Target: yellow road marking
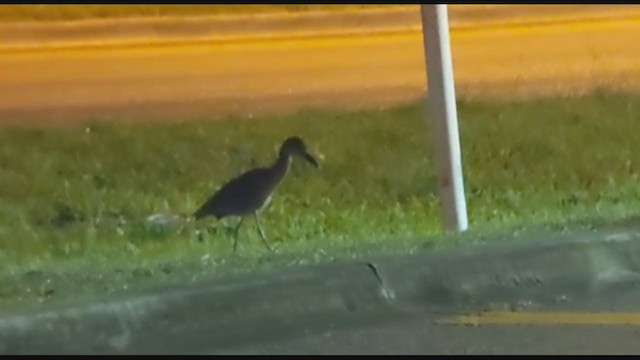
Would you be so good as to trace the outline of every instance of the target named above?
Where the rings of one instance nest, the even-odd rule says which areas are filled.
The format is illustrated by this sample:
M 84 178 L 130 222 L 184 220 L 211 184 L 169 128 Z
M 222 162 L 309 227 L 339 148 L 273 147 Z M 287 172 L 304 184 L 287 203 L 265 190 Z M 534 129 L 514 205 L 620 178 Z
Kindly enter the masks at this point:
M 520 312 L 490 311 L 477 314 L 457 316 L 439 321 L 437 322 L 441 324 L 458 325 L 473 325 L 477 326 L 484 325 L 640 325 L 640 312 L 603 312 L 599 313 L 591 312 L 587 313 L 577 312 Z
M 357 38 L 329 38 L 215 46 L 129 48 L 110 51 L 99 50 L 0 54 L 0 111 L 17 120 L 68 121 L 70 116 L 79 119 L 109 111 L 113 116 L 151 119 L 199 116 L 203 114 L 266 113 L 302 107 L 334 105 L 363 107 L 395 104 L 415 100 L 424 95 L 426 84 L 423 45 L 419 31 Z M 635 89 L 640 83 L 640 47 L 628 45 L 640 42 L 640 20 L 580 25 L 575 24 L 556 27 L 539 27 L 513 31 L 503 29 L 481 32 L 452 32 L 452 45 L 457 93 L 466 96 L 521 98 L 530 95 L 553 94 L 578 94 L 600 87 L 610 89 Z
M 522 21 L 514 20 L 483 24 L 470 22 L 468 23 L 460 23 L 455 27 L 451 27 L 450 33 L 478 34 L 496 32 L 508 32 L 513 33 L 539 31 L 555 31 L 567 29 L 580 30 L 621 26 L 632 26 L 637 25 L 640 21 L 640 13 L 635 13 L 621 18 L 586 18 L 582 19 L 560 18 L 546 18 L 527 21 Z
M 350 28 L 345 28 L 337 30 L 301 31 L 294 31 L 284 34 L 262 34 L 218 36 L 146 38 L 134 37 L 128 40 L 120 38 L 94 40 L 74 42 L 64 41 L 60 43 L 42 44 L 24 44 L 6 45 L 0 48 L 0 54 L 15 54 L 49 52 L 83 52 L 95 50 L 100 51 L 149 48 L 198 47 L 208 45 L 242 47 L 252 47 L 260 44 L 268 47 L 276 43 L 288 43 L 297 46 L 309 44 L 316 46 L 323 42 L 328 42 L 334 45 L 338 42 L 350 43 L 370 40 L 377 41 L 382 38 L 405 37 L 422 37 L 422 25 L 417 25 L 370 29 Z M 565 29 L 582 30 L 620 26 L 632 26 L 640 24 L 640 12 L 633 12 L 623 17 L 612 17 L 574 18 L 562 16 L 556 17 L 550 16 L 538 19 L 483 22 L 465 21 L 451 27 L 451 34 L 458 36 L 471 36 L 498 32 L 507 33 L 515 33 L 537 31 L 556 31 Z

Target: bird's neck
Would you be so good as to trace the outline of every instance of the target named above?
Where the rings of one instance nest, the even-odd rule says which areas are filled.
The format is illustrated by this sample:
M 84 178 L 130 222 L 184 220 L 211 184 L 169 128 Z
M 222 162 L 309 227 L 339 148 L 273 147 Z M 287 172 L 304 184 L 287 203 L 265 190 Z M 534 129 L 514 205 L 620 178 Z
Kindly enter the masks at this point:
M 280 154 L 276 161 L 271 168 L 278 182 L 285 176 L 289 169 L 291 164 L 292 158 L 288 155 Z

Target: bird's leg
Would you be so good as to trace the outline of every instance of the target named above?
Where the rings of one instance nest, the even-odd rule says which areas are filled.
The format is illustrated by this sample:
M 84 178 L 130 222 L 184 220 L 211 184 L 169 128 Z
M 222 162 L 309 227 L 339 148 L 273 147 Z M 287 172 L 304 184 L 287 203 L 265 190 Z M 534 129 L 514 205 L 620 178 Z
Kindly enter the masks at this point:
M 266 237 L 263 230 L 259 220 L 258 213 L 256 212 L 254 212 L 254 216 L 256 221 L 258 232 L 264 244 L 270 252 L 272 250 L 269 245 L 266 239 Z
M 244 219 L 244 217 L 241 217 L 240 220 L 236 226 L 234 230 L 234 237 L 233 248 L 233 252 L 236 252 L 239 229 Z

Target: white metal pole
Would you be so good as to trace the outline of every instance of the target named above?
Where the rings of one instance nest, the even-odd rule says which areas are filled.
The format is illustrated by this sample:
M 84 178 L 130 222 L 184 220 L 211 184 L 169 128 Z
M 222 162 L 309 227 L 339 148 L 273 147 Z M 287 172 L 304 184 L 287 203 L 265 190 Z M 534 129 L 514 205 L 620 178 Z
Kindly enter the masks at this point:
M 428 83 L 428 93 L 430 104 L 433 109 L 436 152 L 436 165 L 438 169 L 440 198 L 443 212 L 443 225 L 448 230 L 465 231 L 468 226 L 467 211 L 464 190 L 459 136 L 450 44 L 449 30 L 446 4 L 432 4 L 430 5 L 421 5 L 424 44 Z

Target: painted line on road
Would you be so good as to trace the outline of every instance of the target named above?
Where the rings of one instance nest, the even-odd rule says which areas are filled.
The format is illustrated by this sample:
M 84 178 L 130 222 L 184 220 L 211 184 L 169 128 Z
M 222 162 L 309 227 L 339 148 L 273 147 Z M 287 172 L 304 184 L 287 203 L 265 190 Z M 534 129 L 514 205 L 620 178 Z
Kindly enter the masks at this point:
M 411 34 L 420 34 L 421 26 L 384 28 L 372 30 L 368 29 L 350 29 L 346 30 L 297 32 L 285 35 L 279 34 L 261 34 L 218 36 L 186 37 L 178 37 L 174 38 L 166 37 L 161 39 L 149 38 L 136 38 L 129 40 L 110 40 L 69 42 L 49 44 L 30 43 L 21 45 L 0 46 L 0 54 L 11 53 L 17 53 L 63 51 L 114 50 L 145 48 L 178 47 L 186 47 L 208 45 L 222 46 L 227 45 L 244 45 L 249 44 L 295 42 L 312 42 L 322 40 L 331 40 L 336 39 L 353 40 L 363 38 L 375 38 Z
M 451 325 L 470 325 L 474 326 L 489 325 L 618 325 L 623 326 L 636 325 L 640 325 L 640 312 L 530 312 L 517 312 L 495 311 L 490 311 L 476 314 L 457 316 L 437 321 L 438 324 Z
M 536 19 L 518 19 L 499 21 L 492 23 L 488 22 L 484 24 L 471 22 L 460 22 L 451 26 L 450 32 L 480 33 L 500 31 L 527 31 L 536 30 L 543 28 L 560 29 L 570 27 L 595 28 L 593 27 L 624 25 L 632 25 L 637 24 L 640 20 L 640 12 L 627 13 L 623 16 L 619 15 L 614 17 L 600 16 L 576 17 L 561 16 Z
M 106 50 L 151 47 L 166 47 L 212 45 L 236 45 L 250 43 L 271 43 L 295 41 L 311 41 L 323 39 L 351 39 L 405 35 L 421 35 L 422 27 L 420 23 L 408 26 L 365 28 L 346 28 L 317 31 L 298 31 L 286 33 L 262 33 L 220 36 L 150 37 L 136 37 L 129 39 L 108 39 L 72 42 L 46 43 L 19 43 L 0 46 L 0 54 L 54 51 L 67 51 Z M 613 26 L 636 25 L 640 22 L 640 12 L 614 18 L 598 17 L 574 18 L 566 17 L 503 21 L 484 22 L 461 22 L 456 24 L 452 23 L 451 30 L 452 34 L 480 34 L 498 31 L 505 31 L 516 32 L 537 30 L 541 28 L 550 29 L 575 28 L 595 28 L 605 26 Z

